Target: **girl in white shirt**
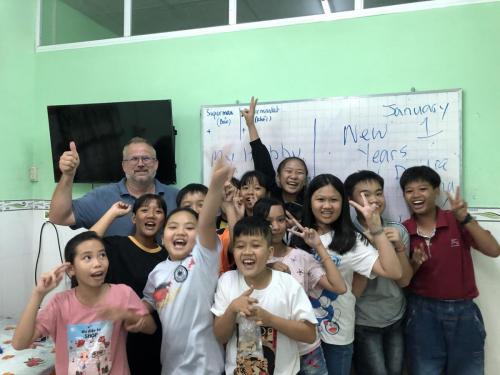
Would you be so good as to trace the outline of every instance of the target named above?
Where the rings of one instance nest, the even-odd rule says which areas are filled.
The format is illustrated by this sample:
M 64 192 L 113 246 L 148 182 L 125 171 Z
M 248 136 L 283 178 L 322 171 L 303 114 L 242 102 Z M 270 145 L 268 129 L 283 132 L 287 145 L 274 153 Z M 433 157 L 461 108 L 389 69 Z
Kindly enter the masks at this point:
M 354 334 L 354 316 L 355 298 L 351 291 L 353 272 L 372 278 L 380 276 L 398 280 L 402 273 L 401 266 L 393 247 L 384 233 L 380 218 L 376 213 L 376 207 L 369 205 L 365 198 L 363 206 L 347 200 L 342 181 L 331 174 L 322 174 L 315 177 L 309 185 L 305 195 L 304 214 L 304 230 L 315 229 L 320 236 L 321 243 L 327 248 L 328 255 L 337 266 L 346 283 L 347 292 L 340 296 L 325 289 L 310 296 L 319 324 L 320 336 L 329 374 L 338 375 L 350 375 Z M 376 249 L 368 243 L 367 239 L 355 229 L 350 217 L 349 203 L 365 217 L 369 230 L 369 234 Z M 324 264 L 326 258 L 314 248 L 313 255 Z M 301 232 L 293 231 L 294 235 Z

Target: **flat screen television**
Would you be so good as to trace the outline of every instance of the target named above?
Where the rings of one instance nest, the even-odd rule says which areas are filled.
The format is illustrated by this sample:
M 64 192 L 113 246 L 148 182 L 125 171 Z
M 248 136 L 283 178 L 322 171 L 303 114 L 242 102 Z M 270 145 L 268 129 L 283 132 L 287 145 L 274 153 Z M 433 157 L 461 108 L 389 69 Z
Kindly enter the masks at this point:
M 70 105 L 56 105 L 47 107 L 50 133 L 54 176 L 55 182 L 59 181 L 61 174 L 58 164 L 59 159 L 63 152 L 69 150 L 69 141 L 75 141 L 80 160 L 80 164 L 75 177 L 75 182 L 88 183 L 103 183 L 119 181 L 124 175 L 122 167 L 122 148 L 132 137 L 141 137 L 147 139 L 155 148 L 159 164 L 156 177 L 164 184 L 174 184 L 176 180 L 175 147 L 175 136 L 176 132 L 172 122 L 171 100 L 151 100 L 149 101 L 139 101 Z

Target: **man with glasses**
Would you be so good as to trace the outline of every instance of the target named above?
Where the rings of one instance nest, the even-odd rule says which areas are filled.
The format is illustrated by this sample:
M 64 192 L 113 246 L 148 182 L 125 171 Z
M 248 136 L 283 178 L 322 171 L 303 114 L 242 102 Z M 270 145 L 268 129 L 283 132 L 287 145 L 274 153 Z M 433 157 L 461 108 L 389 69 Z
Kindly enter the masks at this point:
M 156 193 L 163 197 L 169 211 L 176 207 L 175 199 L 178 189 L 164 185 L 155 179 L 158 163 L 155 150 L 144 138 L 134 137 L 124 147 L 122 165 L 125 176 L 121 181 L 96 188 L 92 190 L 79 199 L 72 200 L 72 189 L 74 177 L 79 164 L 79 158 L 75 143 L 71 142 L 69 151 L 64 152 L 59 161 L 59 167 L 62 173 L 60 180 L 57 185 L 52 197 L 49 214 L 49 220 L 55 224 L 71 226 L 72 229 L 89 228 L 98 221 L 105 212 L 117 201 L 122 201 L 132 205 L 139 196 L 148 193 Z M 118 235 L 125 236 L 133 233 L 133 225 L 130 214 L 115 219 L 106 232 L 106 236 Z

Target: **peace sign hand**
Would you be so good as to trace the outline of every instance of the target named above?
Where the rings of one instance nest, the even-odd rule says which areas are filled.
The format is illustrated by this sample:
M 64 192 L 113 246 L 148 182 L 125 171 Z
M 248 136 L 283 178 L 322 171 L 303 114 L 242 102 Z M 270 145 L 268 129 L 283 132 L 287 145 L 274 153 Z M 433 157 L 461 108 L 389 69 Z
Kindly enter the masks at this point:
M 447 192 L 448 199 L 450 203 L 450 208 L 453 214 L 458 221 L 461 222 L 465 219 L 468 213 L 468 206 L 466 202 L 461 198 L 460 189 L 461 188 L 457 186 L 456 191 L 454 198 L 451 193 Z
M 245 119 L 247 126 L 254 123 L 255 110 L 257 103 L 258 99 L 252 96 L 251 98 L 250 105 L 248 109 L 244 109 L 240 111 L 241 114 Z
M 375 203 L 369 204 L 364 193 L 360 193 L 363 200 L 363 205 L 361 205 L 356 202 L 352 200 L 349 200 L 349 204 L 359 212 L 362 214 L 370 231 L 376 230 L 381 227 L 381 217 L 376 211 L 377 208 Z
M 236 194 L 238 189 L 232 184 L 231 180 L 233 177 L 235 171 L 235 167 L 233 169 L 230 176 L 228 176 L 228 179 L 224 182 L 223 189 L 223 202 L 232 202 Z
M 315 229 L 302 226 L 293 216 L 290 212 L 286 211 L 286 214 L 289 220 L 293 222 L 295 226 L 290 229 L 286 229 L 291 233 L 300 237 L 305 241 L 308 246 L 315 249 L 322 245 L 320 237 L 318 233 Z
M 35 288 L 36 292 L 37 292 L 44 296 L 52 290 L 57 287 L 63 278 L 66 270 L 70 268 L 70 263 L 66 262 L 56 267 L 52 270 L 48 272 L 42 274 L 38 283 Z

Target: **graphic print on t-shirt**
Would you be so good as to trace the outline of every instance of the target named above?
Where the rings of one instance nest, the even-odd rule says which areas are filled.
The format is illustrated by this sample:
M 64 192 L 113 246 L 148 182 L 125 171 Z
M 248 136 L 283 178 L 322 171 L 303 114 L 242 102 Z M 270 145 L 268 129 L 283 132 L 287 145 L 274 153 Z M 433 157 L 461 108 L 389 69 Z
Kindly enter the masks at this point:
M 193 256 L 189 255 L 187 260 L 187 258 L 180 262 L 174 270 L 172 275 L 166 277 L 167 281 L 160 283 L 155 289 L 153 293 L 153 297 L 156 306 L 156 310 L 159 311 L 167 305 L 174 301 L 182 286 L 186 281 L 196 263 Z M 180 273 L 179 270 L 183 270 Z
M 329 335 L 333 336 L 339 333 L 340 327 L 337 321 L 340 319 L 341 311 L 334 308 L 333 303 L 339 295 L 325 289 L 324 288 L 318 299 L 309 296 L 310 301 L 314 310 L 318 322 L 320 333 L 321 333 L 327 336 Z M 337 256 L 331 256 L 332 261 L 339 267 L 341 259 Z M 314 258 L 320 261 L 319 257 L 316 253 Z
M 82 324 L 68 324 L 67 328 L 68 336 L 68 353 L 69 357 L 68 374 L 85 375 L 105 375 L 110 373 L 112 365 L 110 347 L 113 329 L 113 321 L 99 321 L 95 322 Z
M 268 367 L 268 371 L 269 375 L 271 375 L 274 373 L 276 353 L 277 347 L 277 330 L 271 327 L 261 326 L 261 336 L 263 352 L 264 356 L 267 361 Z

